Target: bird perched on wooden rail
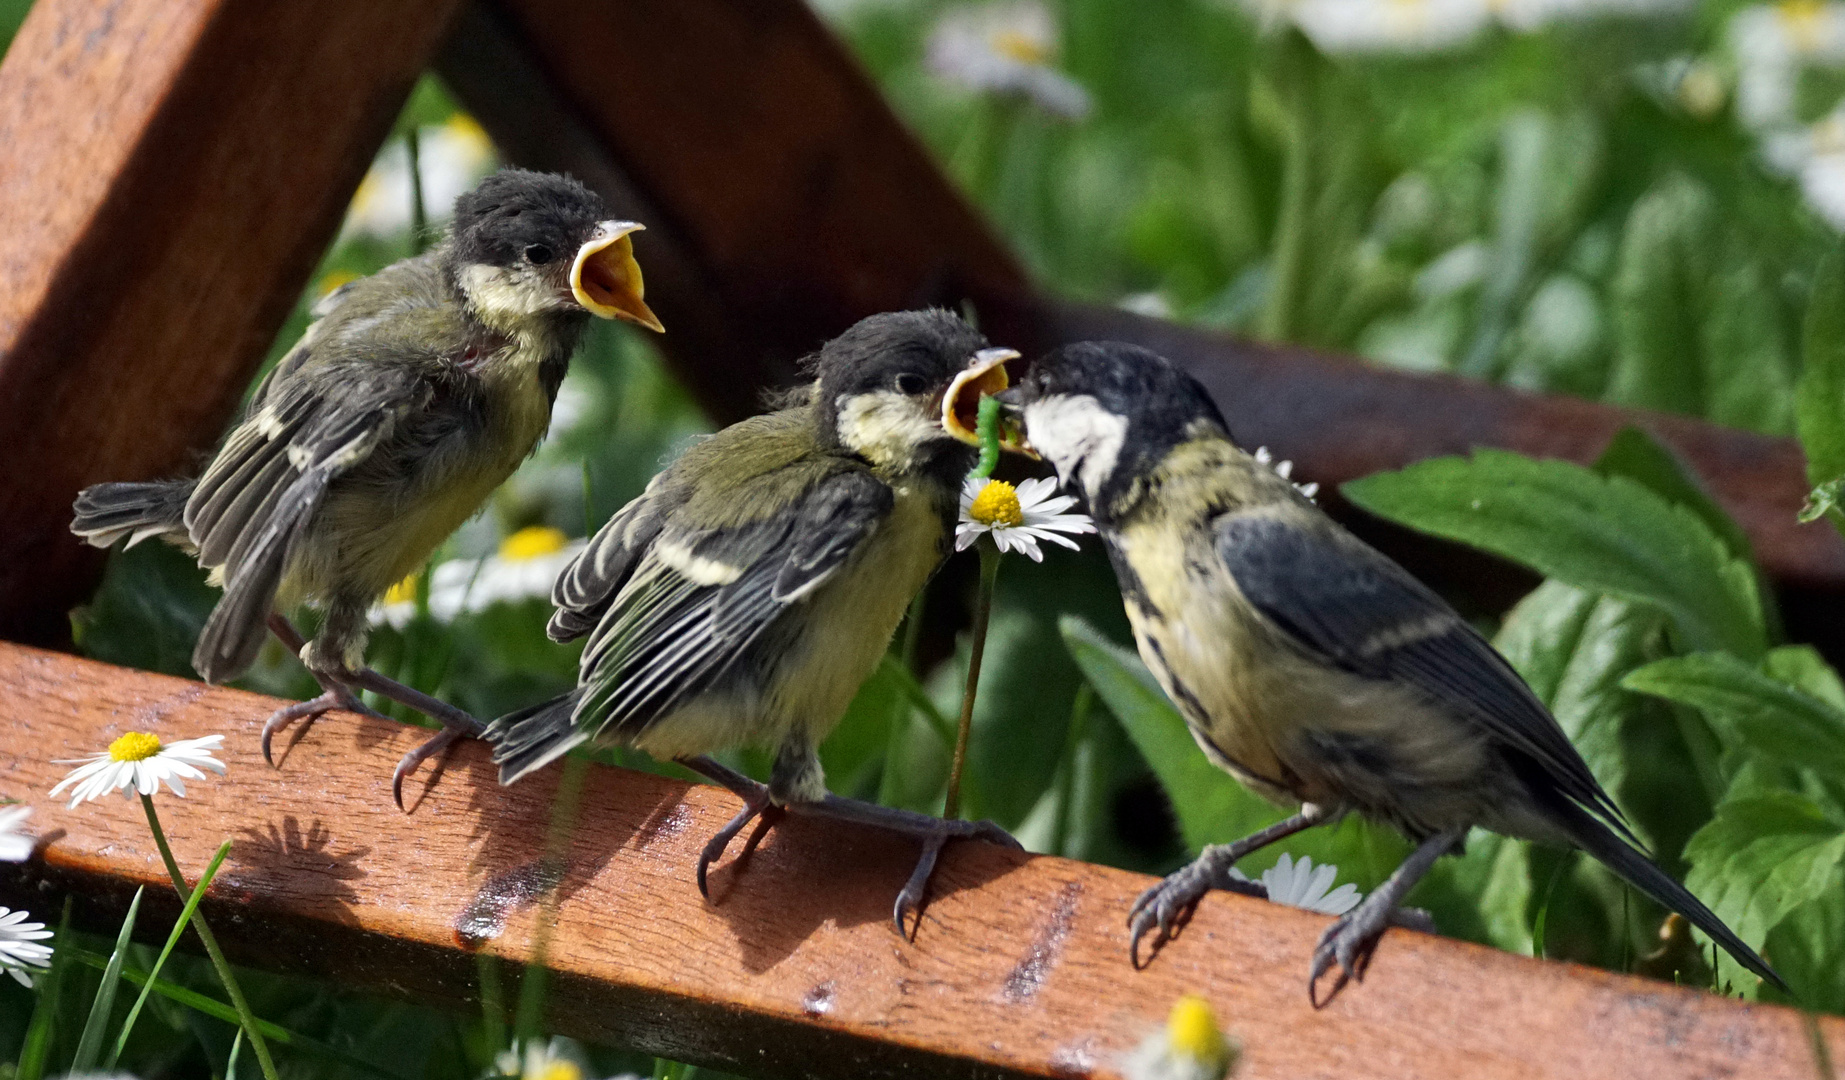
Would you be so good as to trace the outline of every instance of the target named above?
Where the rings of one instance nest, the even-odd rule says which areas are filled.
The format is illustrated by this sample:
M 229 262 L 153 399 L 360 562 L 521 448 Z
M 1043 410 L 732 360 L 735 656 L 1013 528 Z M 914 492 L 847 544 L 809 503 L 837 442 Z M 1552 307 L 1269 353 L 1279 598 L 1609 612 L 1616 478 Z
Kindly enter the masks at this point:
M 1301 810 L 1241 841 L 1212 847 L 1139 897 L 1130 914 L 1130 955 L 1156 926 L 1156 946 L 1171 937 L 1174 920 L 1211 888 L 1247 889 L 1229 874 L 1240 857 L 1301 830 L 1353 812 L 1397 828 L 1418 845 L 1387 881 L 1324 932 L 1311 959 L 1309 993 L 1336 961 L 1340 968 L 1332 991 L 1359 976 L 1399 903 L 1439 856 L 1459 849 L 1470 827 L 1587 851 L 1641 892 L 1680 913 L 1765 980 L 1784 986 L 1774 971 L 1694 896 L 1655 865 L 1553 717 L 1508 663 L 1453 609 L 1401 567 L 1336 524 L 1285 478 L 1234 445 L 1221 414 L 1200 385 L 1164 358 L 1127 343 L 1081 343 L 1049 353 L 998 399 L 1022 415 L 1026 440 L 1088 504 L 1114 565 L 1141 656 L 1180 710 L 1205 755 L 1255 791 Z
M 1005 385 L 1004 362 L 1019 354 L 994 348 L 962 320 L 942 310 L 873 315 L 826 344 L 811 362 L 815 380 L 797 405 L 732 425 L 691 448 L 603 526 L 556 582 L 549 636 L 561 642 L 588 635 L 575 691 L 497 720 L 487 728 L 502 783 L 510 784 L 586 741 L 625 745 L 680 762 L 736 792 L 746 805 L 705 847 L 696 869 L 702 892 L 708 866 L 751 819 L 762 818 L 751 844 L 789 809 L 893 827 L 922 839 L 924 853 L 893 907 L 898 929 L 920 906 L 937 854 L 947 839 L 976 837 L 1015 843 L 990 822 L 948 821 L 828 796 L 817 748 L 883 655 L 909 604 L 951 548 L 960 486 L 973 460 L 970 412 L 955 403 Z M 774 748 L 773 770 L 765 787 L 703 756 L 744 743 Z
M 611 219 L 600 197 L 568 177 L 503 169 L 457 200 L 452 227 L 432 250 L 336 289 L 315 306 L 315 322 L 259 385 L 241 419 L 197 479 L 98 484 L 78 495 L 72 531 L 99 547 L 158 535 L 192 552 L 225 592 L 205 625 L 191 662 L 206 681 L 221 682 L 246 672 L 271 630 L 296 652 L 323 689 L 321 696 L 276 711 L 262 731 L 266 759 L 273 735 L 291 722 L 337 708 L 367 712 L 355 692 L 369 689 L 438 719 L 445 730 L 402 759 L 392 785 L 400 807 L 402 779 L 420 762 L 479 724 L 465 713 L 367 669 L 363 661 L 370 606 L 423 562 L 533 450 L 549 425 L 553 399 L 591 316 L 662 328 L 647 306 L 630 236 L 642 225 Z M 305 643 L 279 610 L 306 602 L 325 611 L 317 634 Z

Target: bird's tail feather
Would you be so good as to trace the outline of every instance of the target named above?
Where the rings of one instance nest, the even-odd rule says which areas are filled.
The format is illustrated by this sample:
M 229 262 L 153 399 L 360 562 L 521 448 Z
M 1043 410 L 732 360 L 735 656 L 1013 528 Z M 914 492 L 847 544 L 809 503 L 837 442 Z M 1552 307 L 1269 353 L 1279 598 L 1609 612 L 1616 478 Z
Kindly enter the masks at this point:
M 1607 866 L 1632 886 L 1666 907 L 1678 913 L 1720 945 L 1743 966 L 1784 991 L 1788 986 L 1766 961 L 1745 943 L 1708 908 L 1682 885 L 1670 877 L 1641 852 L 1622 840 L 1600 822 L 1574 804 L 1568 804 L 1561 814 L 1563 824 L 1576 844 Z
M 217 683 L 237 676 L 249 669 L 268 634 L 267 623 L 295 538 L 317 504 L 329 480 L 329 470 L 322 468 L 306 472 L 283 493 L 259 531 L 239 541 L 225 565 L 227 576 L 224 595 L 211 613 L 195 647 L 192 661 L 194 669 L 208 682 Z
M 580 688 L 554 699 L 502 716 L 488 725 L 483 737 L 495 746 L 494 760 L 500 767 L 500 784 L 508 785 L 551 762 L 586 740 L 588 736 L 578 730 L 574 722 L 574 713 L 583 693 Z
M 146 482 L 116 482 L 93 485 L 81 491 L 73 505 L 72 532 L 94 546 L 105 548 L 126 537 L 130 547 L 149 536 L 164 535 L 183 542 L 186 531 L 183 522 L 184 509 L 194 487 L 193 480 Z

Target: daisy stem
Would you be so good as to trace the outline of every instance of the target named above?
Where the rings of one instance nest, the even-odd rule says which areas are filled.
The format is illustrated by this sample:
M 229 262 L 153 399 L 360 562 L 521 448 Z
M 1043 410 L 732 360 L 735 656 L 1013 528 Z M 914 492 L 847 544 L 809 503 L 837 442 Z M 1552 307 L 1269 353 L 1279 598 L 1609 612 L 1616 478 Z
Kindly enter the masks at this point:
M 977 546 L 980 558 L 980 582 L 974 611 L 968 670 L 963 700 L 958 722 L 953 757 L 944 803 L 943 818 L 953 819 L 958 815 L 960 792 L 986 638 L 1001 555 L 995 542 L 988 536 L 983 536 Z
M 191 921 L 208 955 L 236 1010 L 249 1043 L 255 1051 L 265 1080 L 277 1080 L 278 1074 L 265 1040 L 238 982 L 201 913 L 194 910 Z M 187 886 L 160 824 L 151 796 L 141 793 L 141 799 L 155 842 L 174 885 L 183 902 L 190 899 L 191 889 Z

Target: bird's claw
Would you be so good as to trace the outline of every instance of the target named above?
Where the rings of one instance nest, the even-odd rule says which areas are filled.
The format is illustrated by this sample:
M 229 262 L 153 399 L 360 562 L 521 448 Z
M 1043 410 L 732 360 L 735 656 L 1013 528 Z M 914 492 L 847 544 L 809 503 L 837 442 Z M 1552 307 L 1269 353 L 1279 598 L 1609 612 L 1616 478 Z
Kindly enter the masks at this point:
M 747 843 L 742 857 L 746 858 L 752 853 L 762 837 L 785 813 L 784 809 L 776 806 L 770 801 L 766 786 L 746 797 L 744 807 L 709 840 L 701 852 L 696 868 L 696 880 L 701 896 L 709 897 L 707 877 L 709 866 L 722 856 L 731 840 L 751 821 L 759 817 L 763 819 Z
M 1390 911 L 1379 917 L 1362 906 L 1338 919 L 1323 932 L 1316 946 L 1311 963 L 1308 987 L 1310 1001 L 1316 1009 L 1329 1001 L 1350 981 L 1362 982 L 1364 972 L 1385 928 L 1390 922 Z M 1337 962 L 1340 970 L 1324 1002 L 1317 995 L 1317 981 Z
M 378 719 L 387 719 L 366 705 L 348 689 L 335 685 L 314 698 L 286 706 L 273 712 L 266 721 L 261 733 L 261 747 L 266 763 L 275 766 L 272 750 L 272 738 L 296 720 L 305 718 L 309 724 L 326 712 L 339 709 Z
M 942 849 L 951 837 L 947 830 L 922 839 L 922 851 L 912 873 L 896 897 L 893 907 L 893 921 L 898 933 L 908 941 L 913 941 L 920 927 L 927 886 Z M 906 929 L 906 924 L 913 919 L 914 929 Z
M 404 755 L 394 770 L 392 782 L 393 797 L 400 811 L 405 809 L 402 790 L 404 781 L 422 762 L 444 750 L 467 733 L 457 728 L 446 727 Z
M 1143 891 L 1131 907 L 1127 921 L 1131 930 L 1130 957 L 1136 968 L 1140 965 L 1139 944 L 1147 932 L 1157 926 L 1158 932 L 1149 951 L 1155 950 L 1172 938 L 1175 924 L 1180 917 L 1189 913 L 1204 895 L 1214 887 L 1211 875 L 1195 862 L 1169 875 L 1158 883 Z

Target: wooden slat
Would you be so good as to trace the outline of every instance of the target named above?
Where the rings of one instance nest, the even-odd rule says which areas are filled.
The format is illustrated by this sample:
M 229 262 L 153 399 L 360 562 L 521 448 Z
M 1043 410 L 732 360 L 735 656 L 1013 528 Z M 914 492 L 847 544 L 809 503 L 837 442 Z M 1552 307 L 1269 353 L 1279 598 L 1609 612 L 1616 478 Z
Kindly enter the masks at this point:
M 1225 893 L 1208 897 L 1182 936 L 1139 972 L 1126 962 L 1123 914 L 1147 877 L 972 843 L 947 849 L 920 936 L 905 944 L 888 923 L 892 897 L 915 855 L 913 843 L 876 831 L 796 820 L 772 833 L 745 867 L 726 862 L 713 872 L 713 901 L 700 899 L 691 864 L 704 839 L 737 809 L 727 791 L 598 767 L 588 776 L 551 936 L 551 1022 L 558 1031 L 766 1077 L 1115 1076 L 1118 1056 L 1157 1026 L 1179 993 L 1203 993 L 1246 1051 L 1240 1078 L 1474 1078 L 1810 1080 L 1816 1065 L 1804 1020 L 1798 1013 L 1400 930 L 1388 934 L 1366 979 L 1316 1012 L 1304 994 L 1305 964 L 1325 918 Z M 224 732 L 229 775 L 189 785 L 186 799 L 160 795 L 163 819 L 182 864 L 197 869 L 225 837 L 237 841 L 205 908 L 230 952 L 248 962 L 393 994 L 477 1008 L 474 946 L 517 962 L 531 956 L 555 768 L 509 790 L 498 787 L 480 744 L 462 746 L 407 819 L 390 804 L 389 768 L 419 732 L 337 713 L 314 726 L 273 770 L 257 754 L 257 728 L 274 700 L 0 644 L 0 793 L 34 803 L 33 829 L 49 839 L 30 863 L 0 867 L 0 901 L 46 915 L 70 892 L 85 925 L 110 929 L 138 884 L 160 910 L 140 923 L 152 935 L 176 910 L 136 803 L 113 797 L 71 811 L 44 798 L 64 768 L 49 761 L 99 749 L 124 730 L 150 730 L 168 739 Z M 1845 1060 L 1845 1020 L 1819 1020 L 1834 1061 Z
M 47 642 L 68 636 L 65 611 L 86 592 L 99 561 L 67 532 L 70 501 L 79 487 L 102 480 L 151 478 L 185 468 L 191 454 L 212 443 L 337 225 L 342 210 L 439 39 L 456 0 L 37 0 L 0 67 L 0 387 L 0 426 L 9 447 L 0 511 L 0 636 Z

